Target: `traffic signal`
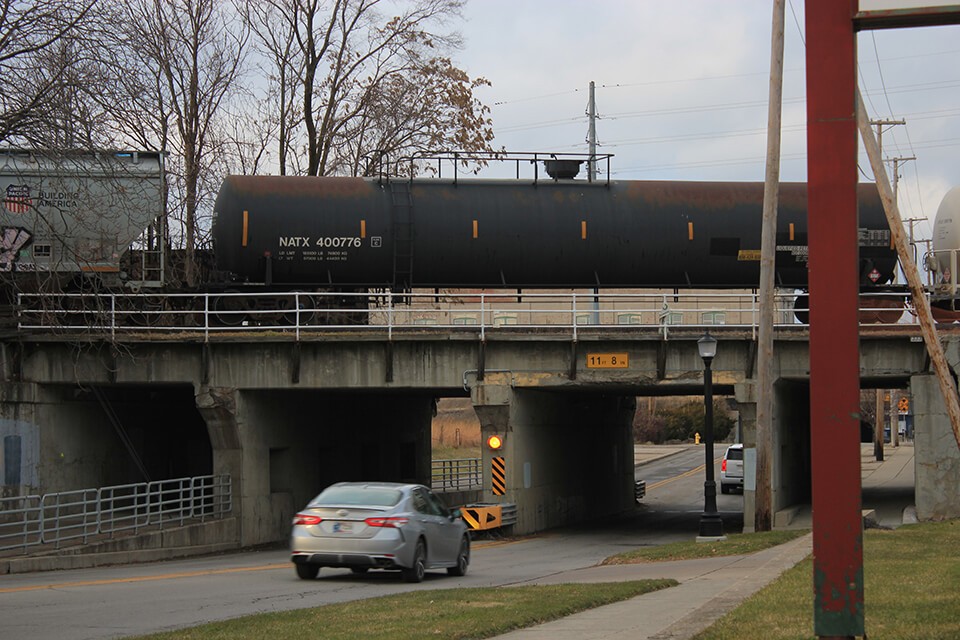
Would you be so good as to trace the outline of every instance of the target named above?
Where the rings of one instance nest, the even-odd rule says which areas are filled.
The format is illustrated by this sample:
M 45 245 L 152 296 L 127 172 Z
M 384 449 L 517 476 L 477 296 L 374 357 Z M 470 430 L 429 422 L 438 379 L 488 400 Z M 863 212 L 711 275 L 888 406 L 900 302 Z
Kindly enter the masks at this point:
M 898 409 L 899 413 L 905 414 L 909 412 L 909 399 L 906 397 L 901 397 L 898 402 Z
M 495 434 L 488 437 L 487 443 L 489 448 L 494 451 L 501 450 L 503 443 L 501 436 Z

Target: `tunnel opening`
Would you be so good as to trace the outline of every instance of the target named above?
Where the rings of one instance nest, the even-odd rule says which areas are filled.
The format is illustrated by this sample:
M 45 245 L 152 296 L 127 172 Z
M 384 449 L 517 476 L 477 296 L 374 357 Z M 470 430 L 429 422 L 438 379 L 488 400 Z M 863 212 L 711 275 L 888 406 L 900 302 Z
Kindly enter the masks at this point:
M 100 421 L 104 439 L 110 441 L 110 463 L 105 465 L 105 484 L 117 484 L 209 475 L 213 473 L 213 452 L 206 425 L 196 407 L 193 385 L 186 384 L 161 385 L 147 385 L 98 386 L 78 387 L 74 393 L 75 397 L 92 405 L 91 419 Z

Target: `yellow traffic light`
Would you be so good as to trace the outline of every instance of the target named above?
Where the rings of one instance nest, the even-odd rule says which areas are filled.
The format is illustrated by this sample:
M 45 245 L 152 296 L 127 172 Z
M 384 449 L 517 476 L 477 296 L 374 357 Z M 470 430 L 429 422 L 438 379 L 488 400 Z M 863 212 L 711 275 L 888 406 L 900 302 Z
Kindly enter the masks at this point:
M 906 397 L 901 397 L 898 402 L 898 409 L 900 413 L 908 413 L 909 409 L 909 399 Z
M 491 435 L 487 441 L 488 447 L 492 450 L 500 450 L 503 444 L 502 438 L 498 435 Z

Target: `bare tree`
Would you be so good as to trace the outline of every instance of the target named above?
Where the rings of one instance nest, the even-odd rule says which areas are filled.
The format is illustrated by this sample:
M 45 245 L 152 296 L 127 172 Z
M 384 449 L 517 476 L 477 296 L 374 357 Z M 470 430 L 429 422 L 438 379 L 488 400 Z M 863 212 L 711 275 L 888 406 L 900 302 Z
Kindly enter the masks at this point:
M 409 0 L 398 15 L 390 17 L 381 14 L 381 8 L 397 6 L 380 0 L 266 0 L 248 18 L 272 67 L 280 173 L 287 173 L 298 149 L 304 152 L 303 171 L 309 175 L 342 174 L 360 175 L 370 173 L 372 152 L 405 152 L 428 149 L 488 150 L 493 136 L 487 108 L 474 98 L 473 89 L 487 81 L 471 79 L 442 54 L 460 46 L 458 34 L 442 32 L 446 23 L 459 15 L 464 0 Z M 290 107 L 296 99 L 301 106 L 295 111 Z
M 179 179 L 184 248 L 185 252 L 184 278 L 188 286 L 196 286 L 195 253 L 198 229 L 198 212 L 203 194 L 205 170 L 209 162 L 207 156 L 218 142 L 212 139 L 218 117 L 240 78 L 248 34 L 229 6 L 217 0 L 126 0 L 126 20 L 127 36 L 137 49 L 142 79 L 153 82 L 154 96 L 159 107 L 156 131 L 164 136 L 177 153 L 173 163 L 168 163 L 168 169 L 179 168 L 169 174 Z
M 260 151 L 264 153 L 271 140 L 276 140 L 277 162 L 280 175 L 287 175 L 293 144 L 293 133 L 298 120 L 296 105 L 296 97 L 299 87 L 299 73 L 296 67 L 297 31 L 295 22 L 289 19 L 290 13 L 286 12 L 282 2 L 270 0 L 263 2 L 247 3 L 244 17 L 256 35 L 265 59 L 259 66 L 268 80 L 265 99 L 250 101 L 267 108 L 259 108 L 250 122 Z
M 44 146 L 50 143 L 49 135 L 55 122 L 62 123 L 64 101 L 70 101 L 64 90 L 68 88 L 76 89 L 77 85 L 71 81 L 70 74 L 76 71 L 75 56 L 79 53 L 71 43 L 82 39 L 91 12 L 98 0 L 0 0 L 0 142 L 31 146 Z

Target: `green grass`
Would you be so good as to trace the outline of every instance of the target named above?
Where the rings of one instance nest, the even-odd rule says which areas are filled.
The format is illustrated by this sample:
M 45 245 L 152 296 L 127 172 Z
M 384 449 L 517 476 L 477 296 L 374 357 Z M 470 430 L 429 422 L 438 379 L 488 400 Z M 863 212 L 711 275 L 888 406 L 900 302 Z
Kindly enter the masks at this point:
M 481 458 L 481 450 L 480 446 L 464 446 L 458 447 L 447 445 L 435 444 L 432 449 L 432 459 L 437 460 L 466 459 Z
M 902 526 L 893 531 L 867 530 L 864 535 L 865 629 L 869 637 L 887 640 L 955 640 L 960 637 L 960 598 L 957 594 L 960 578 L 960 519 L 946 522 Z M 696 636 L 696 640 L 730 640 L 750 637 L 768 640 L 814 638 L 812 561 L 808 558 L 705 631 Z
M 625 552 L 606 559 L 602 564 L 625 564 L 692 559 L 745 554 L 751 553 L 782 544 L 806 534 L 809 530 L 780 530 L 776 531 L 744 534 L 728 534 L 727 540 L 717 542 L 703 543 L 688 541 L 672 543 Z
M 294 611 L 254 615 L 192 628 L 139 637 L 154 640 L 300 640 L 304 638 L 322 638 L 326 640 L 409 640 L 421 638 L 487 638 L 516 629 L 538 624 L 677 584 L 674 580 L 644 580 L 634 582 L 437 590 L 420 591 Z

